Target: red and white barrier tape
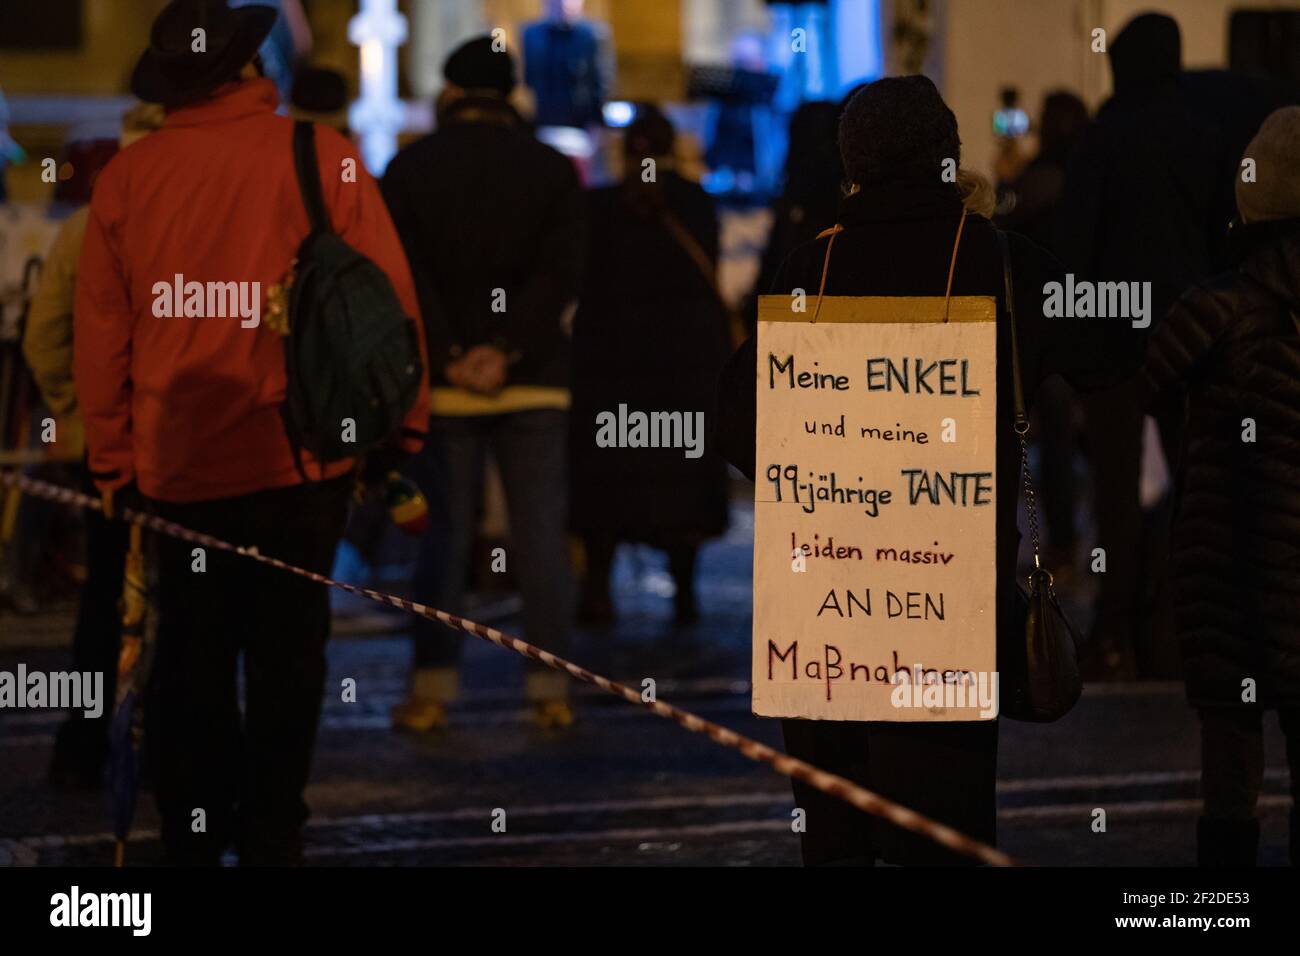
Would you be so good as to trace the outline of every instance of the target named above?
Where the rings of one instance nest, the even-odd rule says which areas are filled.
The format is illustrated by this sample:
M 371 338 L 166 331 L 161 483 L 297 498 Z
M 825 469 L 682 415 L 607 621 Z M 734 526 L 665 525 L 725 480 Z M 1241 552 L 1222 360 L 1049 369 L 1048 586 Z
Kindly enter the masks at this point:
M 184 527 L 146 513 L 123 508 L 122 520 L 195 544 L 238 554 L 295 575 L 435 620 L 515 652 L 649 710 L 690 731 L 703 734 L 715 742 L 785 775 L 964 855 L 995 866 L 1015 866 L 1011 858 L 1000 851 L 851 782 L 663 701 L 644 701 L 638 691 L 594 673 L 542 649 L 487 626 L 406 599 L 338 581 Z M 0 472 L 0 483 L 40 498 L 95 510 L 103 510 L 100 500 L 71 489 L 6 470 Z

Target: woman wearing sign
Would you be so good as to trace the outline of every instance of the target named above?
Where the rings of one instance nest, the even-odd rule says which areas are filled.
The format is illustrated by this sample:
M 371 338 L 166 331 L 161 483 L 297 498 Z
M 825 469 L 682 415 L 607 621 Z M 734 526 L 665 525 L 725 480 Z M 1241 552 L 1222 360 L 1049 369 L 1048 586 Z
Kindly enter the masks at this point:
M 826 296 L 991 296 L 999 301 L 996 337 L 998 413 L 996 512 L 996 581 L 999 647 L 1011 628 L 1018 544 L 1016 509 L 1020 451 L 1013 432 L 1012 339 L 1003 301 L 1004 274 L 1000 239 L 961 165 L 957 121 L 930 80 L 922 76 L 885 78 L 862 88 L 847 104 L 839 128 L 839 145 L 850 187 L 839 209 L 837 228 L 794 250 L 779 273 L 771 294 L 795 297 L 820 291 Z M 990 844 L 995 840 L 996 721 L 900 723 L 784 719 L 785 744 L 789 753 Z M 1024 238 L 1011 235 L 1009 246 L 1015 294 L 1024 395 L 1030 404 L 1043 378 L 1058 372 L 1080 391 L 1101 388 L 1135 372 L 1142 344 L 1128 322 L 1044 318 L 1043 286 L 1064 277 L 1051 256 Z M 796 782 L 795 804 L 807 812 L 802 854 L 807 865 L 885 862 L 919 864 L 960 862 L 961 858 L 926 839 L 898 829 Z M 720 384 L 717 448 L 752 479 L 755 472 L 755 444 L 757 348 L 753 337 L 729 360 Z

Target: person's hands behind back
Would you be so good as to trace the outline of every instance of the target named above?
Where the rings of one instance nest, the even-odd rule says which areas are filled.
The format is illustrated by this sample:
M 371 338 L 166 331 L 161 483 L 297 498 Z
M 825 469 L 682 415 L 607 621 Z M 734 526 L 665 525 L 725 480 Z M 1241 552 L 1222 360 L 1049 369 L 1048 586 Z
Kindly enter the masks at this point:
M 461 358 L 447 365 L 446 376 L 451 385 L 485 395 L 492 395 L 499 391 L 505 382 L 508 365 L 507 355 L 493 346 L 481 345 L 472 348 Z

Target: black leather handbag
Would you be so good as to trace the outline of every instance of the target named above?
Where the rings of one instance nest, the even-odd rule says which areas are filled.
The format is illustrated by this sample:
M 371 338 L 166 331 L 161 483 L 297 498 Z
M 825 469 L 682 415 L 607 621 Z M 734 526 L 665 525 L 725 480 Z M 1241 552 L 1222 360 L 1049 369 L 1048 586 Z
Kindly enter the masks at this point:
M 1025 408 L 1016 328 L 1015 301 L 1009 250 L 1006 235 L 998 231 L 1002 251 L 1005 303 L 1011 331 L 1015 429 L 1020 443 L 1022 476 L 1035 566 L 1024 584 L 1017 582 L 1014 612 L 1015 631 L 999 643 L 1000 713 L 1014 720 L 1042 723 L 1053 722 L 1070 711 L 1081 696 L 1082 682 L 1077 659 L 1078 635 L 1061 608 L 1054 591 L 1052 575 L 1040 564 L 1040 541 L 1036 496 L 1028 459 L 1028 433 L 1030 427 Z

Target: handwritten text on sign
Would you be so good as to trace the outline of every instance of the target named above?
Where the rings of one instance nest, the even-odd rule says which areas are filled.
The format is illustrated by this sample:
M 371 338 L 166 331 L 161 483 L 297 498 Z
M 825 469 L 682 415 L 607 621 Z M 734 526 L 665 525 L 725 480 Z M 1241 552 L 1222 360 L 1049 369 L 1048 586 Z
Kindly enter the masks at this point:
M 979 297 L 954 298 L 945 324 L 943 298 L 826 298 L 816 325 L 791 310 L 788 296 L 761 299 L 758 345 L 754 590 L 753 710 L 759 715 L 839 720 L 906 721 L 981 719 L 975 683 L 995 671 L 995 548 L 996 350 L 995 299 Z M 948 694 L 946 707 L 919 693 L 926 684 L 968 687 L 966 695 Z M 917 688 L 915 695 L 894 693 L 903 679 Z

